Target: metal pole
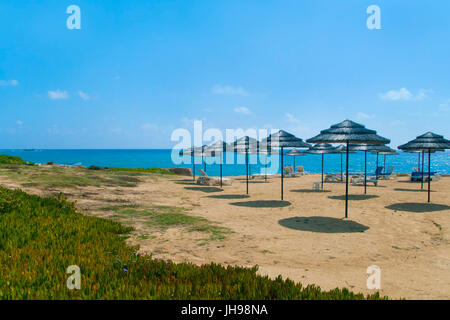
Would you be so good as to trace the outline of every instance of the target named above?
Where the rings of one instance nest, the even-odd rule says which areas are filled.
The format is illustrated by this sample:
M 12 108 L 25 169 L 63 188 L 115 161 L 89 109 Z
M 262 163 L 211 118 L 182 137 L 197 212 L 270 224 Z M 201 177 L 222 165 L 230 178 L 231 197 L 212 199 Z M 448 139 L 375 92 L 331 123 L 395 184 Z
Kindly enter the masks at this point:
M 377 151 L 376 156 L 377 154 L 376 163 L 376 172 L 375 170 L 376 174 L 376 179 L 378 179 L 378 170 L 379 158 L 379 154 Z
M 195 182 L 195 158 L 193 153 L 192 155 L 193 170 L 193 179 Z
M 246 149 L 245 157 L 246 163 L 246 192 L 248 195 L 248 150 Z
M 283 147 L 281 147 L 281 200 L 283 200 L 283 181 L 284 177 L 283 166 Z
M 340 154 L 341 158 L 341 181 L 343 181 L 343 154 L 342 153 Z
M 430 157 L 431 159 L 431 149 L 428 149 L 428 202 L 430 202 L 430 193 L 431 177 L 430 166 L 431 162 Z
M 363 151 L 365 152 L 365 164 L 364 171 L 365 169 L 364 174 L 364 194 L 366 194 L 366 190 L 367 174 L 367 151 Z
M 346 188 L 345 207 L 345 218 L 348 218 L 348 189 L 349 169 L 348 171 L 349 163 L 349 143 L 347 140 L 346 145 Z
M 221 152 L 220 161 L 220 186 L 222 189 L 223 185 L 222 179 L 223 175 L 222 169 L 223 161 L 223 152 Z
M 383 170 L 386 174 L 386 154 L 384 154 L 384 163 Z
M 294 157 L 293 166 L 294 166 L 293 171 L 296 172 L 296 165 L 295 160 L 296 156 L 294 154 L 293 159 Z
M 424 150 L 422 150 L 422 171 L 421 169 L 422 173 L 421 186 L 421 190 L 423 190 L 424 174 Z M 419 154 L 420 156 L 420 151 Z
M 321 187 L 323 191 L 323 183 L 324 185 L 323 181 L 323 177 L 324 161 L 324 155 L 322 152 L 322 167 L 321 182 Z

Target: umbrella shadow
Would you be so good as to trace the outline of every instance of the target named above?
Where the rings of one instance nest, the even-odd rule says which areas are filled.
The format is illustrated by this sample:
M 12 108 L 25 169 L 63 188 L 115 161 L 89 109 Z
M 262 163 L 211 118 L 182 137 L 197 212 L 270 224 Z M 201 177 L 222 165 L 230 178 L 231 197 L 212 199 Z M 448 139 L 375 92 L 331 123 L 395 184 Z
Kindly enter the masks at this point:
M 223 189 L 216 187 L 184 187 L 184 189 L 189 190 L 196 191 L 200 191 L 205 193 L 222 192 L 223 190 Z
M 192 180 L 189 181 L 191 182 L 185 181 L 177 181 L 173 182 L 176 184 L 189 185 L 197 185 L 197 183 Z
M 295 217 L 283 219 L 279 220 L 279 224 L 284 227 L 296 230 L 303 231 L 307 231 L 321 233 L 360 233 L 365 231 L 369 229 L 369 227 L 350 220 L 346 220 L 328 217 L 313 216 L 311 217 Z
M 223 195 L 215 195 L 207 196 L 208 198 L 221 199 L 242 199 L 251 197 L 248 195 L 240 195 L 227 194 Z
M 425 203 L 396 203 L 398 204 L 394 204 L 386 206 L 385 208 L 396 211 L 402 211 L 419 213 L 430 212 L 442 211 L 446 210 L 450 210 L 450 206 L 446 205 L 439 204 Z
M 355 201 L 362 200 L 366 200 L 380 197 L 377 195 L 366 195 L 360 194 L 362 195 L 348 195 L 348 200 L 353 200 L 351 201 L 357 200 Z M 329 199 L 338 200 L 345 200 L 345 195 L 342 195 L 338 196 L 328 196 Z
M 255 200 L 257 201 L 236 202 L 230 203 L 230 205 L 245 207 L 260 208 L 273 208 L 286 207 L 292 204 L 288 201 L 274 200 Z
M 428 190 L 426 189 L 414 189 L 398 188 L 394 188 L 393 190 L 397 191 L 414 192 L 428 192 Z M 436 192 L 431 190 L 430 190 L 430 192 Z
M 327 189 L 322 190 L 322 189 L 317 190 L 311 189 L 293 189 L 295 190 L 290 190 L 290 192 L 305 193 L 323 193 L 332 192 L 329 190 L 325 190 Z

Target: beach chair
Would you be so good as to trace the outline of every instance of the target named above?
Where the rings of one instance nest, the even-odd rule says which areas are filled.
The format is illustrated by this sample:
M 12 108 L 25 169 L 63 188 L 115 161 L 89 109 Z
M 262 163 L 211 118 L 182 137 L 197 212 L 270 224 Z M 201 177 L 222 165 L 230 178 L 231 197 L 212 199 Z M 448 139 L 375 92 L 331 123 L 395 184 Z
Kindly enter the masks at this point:
M 354 185 L 360 184 L 364 184 L 364 175 L 359 175 L 351 178 L 351 183 Z M 367 176 L 366 181 L 367 183 L 371 182 L 374 183 L 375 186 L 377 186 L 378 181 L 375 176 Z
M 381 174 L 381 176 L 378 176 L 381 178 L 385 180 L 389 180 L 391 177 L 395 177 L 395 176 L 394 172 L 393 174 L 394 166 L 389 166 L 386 172 Z
M 310 172 L 305 171 L 303 166 L 297 166 L 296 169 L 297 169 L 297 173 L 299 173 L 301 175 L 305 175 L 309 173 Z
M 292 166 L 290 165 L 283 168 L 283 169 L 285 173 L 285 177 L 297 177 L 301 175 L 299 172 L 294 172 Z
M 199 171 L 201 175 L 197 180 L 197 184 L 203 185 L 214 186 L 219 186 L 220 184 L 220 178 L 218 177 L 211 177 L 206 174 L 202 169 L 197 170 Z M 222 185 L 232 185 L 232 183 L 233 179 L 227 178 L 222 178 Z
M 327 175 L 326 173 L 324 180 L 327 182 L 342 181 L 341 176 L 340 174 L 334 173 L 328 173 Z
M 313 182 L 313 190 L 320 190 L 321 188 L 321 184 L 323 183 L 319 182 Z
M 413 172 L 409 175 L 410 177 L 410 181 L 413 182 L 418 182 L 422 181 L 422 172 Z M 439 180 L 440 177 L 439 174 L 436 173 L 438 172 L 430 172 L 430 180 L 431 182 L 434 178 L 435 181 Z M 427 182 L 428 180 L 428 172 L 424 172 L 423 174 L 424 182 Z M 436 178 L 437 175 L 437 179 Z

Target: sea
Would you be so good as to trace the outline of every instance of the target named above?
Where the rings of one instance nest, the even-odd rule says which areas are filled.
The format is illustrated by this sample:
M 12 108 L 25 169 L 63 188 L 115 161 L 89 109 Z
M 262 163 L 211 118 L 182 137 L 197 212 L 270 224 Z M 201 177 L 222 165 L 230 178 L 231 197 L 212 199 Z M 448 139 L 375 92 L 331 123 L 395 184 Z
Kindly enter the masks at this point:
M 73 165 L 133 168 L 155 168 L 192 167 L 192 156 L 180 156 L 178 150 L 166 149 L 35 149 L 30 150 L 18 149 L 0 149 L 0 153 L 20 157 L 24 160 L 36 163 L 43 163 L 52 162 L 63 165 Z M 378 165 L 387 167 L 393 166 L 396 173 L 411 173 L 414 167 L 418 167 L 418 153 L 409 153 L 399 152 L 399 155 L 378 155 Z M 250 173 L 280 173 L 280 155 L 249 155 Z M 322 173 L 322 155 L 307 154 L 302 156 L 283 156 L 283 166 L 290 165 L 303 166 L 305 171 L 312 173 Z M 230 153 L 224 153 L 222 171 L 224 176 L 237 176 L 246 174 L 245 155 Z M 195 157 L 195 168 L 198 175 L 198 169 L 205 169 L 208 175 L 215 176 L 220 174 L 221 157 Z M 441 174 L 450 174 L 450 151 L 431 153 L 431 171 L 435 171 Z M 324 154 L 323 159 L 324 173 L 341 173 L 341 164 L 345 172 L 345 155 L 338 154 Z M 349 155 L 349 172 L 364 172 L 364 151 Z M 367 172 L 371 173 L 375 171 L 377 164 L 377 155 L 367 153 Z M 425 172 L 427 172 L 428 156 L 425 154 Z

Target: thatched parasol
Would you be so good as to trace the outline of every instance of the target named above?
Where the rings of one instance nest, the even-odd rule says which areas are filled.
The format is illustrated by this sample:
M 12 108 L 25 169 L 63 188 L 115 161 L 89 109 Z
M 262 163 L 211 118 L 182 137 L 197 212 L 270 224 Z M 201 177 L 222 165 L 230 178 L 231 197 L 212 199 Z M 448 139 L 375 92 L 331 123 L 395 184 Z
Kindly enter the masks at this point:
M 245 154 L 246 174 L 246 192 L 248 195 L 248 179 L 249 175 L 248 158 L 249 153 L 256 153 L 258 150 L 259 146 L 259 142 L 255 139 L 248 136 L 244 136 L 231 143 L 227 145 L 227 151 L 229 151 L 237 153 L 241 153 Z
M 305 154 L 306 153 L 302 152 L 295 148 L 292 149 L 285 153 L 285 155 L 294 157 L 293 158 L 293 166 L 294 172 L 296 169 L 296 164 L 295 162 L 296 156 L 304 156 Z
M 348 147 L 353 151 L 363 151 L 364 153 L 364 194 L 368 193 L 367 192 L 367 152 L 381 152 L 383 151 L 388 152 L 392 150 L 392 149 L 386 146 L 377 144 L 352 144 Z M 378 166 L 378 158 L 377 160 L 377 168 Z M 375 177 L 378 179 L 378 176 Z M 378 170 L 375 171 L 378 172 Z
M 431 153 L 438 151 L 441 151 L 446 149 L 450 149 L 450 141 L 445 139 L 443 136 L 429 132 L 419 136 L 415 139 L 397 148 L 406 151 L 419 151 L 428 152 L 428 202 L 430 202 L 431 173 L 430 171 L 431 165 Z M 423 168 L 422 170 L 422 182 L 424 177 Z
M 321 154 L 322 166 L 321 165 L 322 170 L 321 177 L 321 187 L 323 191 L 323 186 L 324 182 L 323 182 L 324 162 L 324 154 L 337 153 L 336 148 L 331 145 L 332 144 L 324 143 L 319 143 L 306 150 L 305 152 L 309 154 Z
M 322 130 L 320 134 L 306 141 L 310 143 L 345 143 L 347 148 L 346 153 L 346 186 L 345 209 L 345 217 L 348 218 L 348 166 L 349 144 L 353 143 L 358 144 L 358 143 L 375 144 L 381 144 L 381 145 L 390 143 L 390 140 L 377 135 L 376 131 L 365 128 L 364 126 L 350 120 L 345 120 L 343 122 L 333 125 L 328 129 Z
M 220 168 L 220 185 L 221 189 L 223 185 L 222 181 L 223 173 L 222 169 L 223 165 L 223 155 L 226 151 L 227 145 L 224 141 L 220 140 L 210 145 L 205 149 L 205 153 L 207 154 L 211 154 L 211 156 L 219 156 L 220 158 L 220 164 L 219 162 Z
M 307 143 L 305 143 L 302 139 L 298 138 L 291 134 L 283 130 L 279 130 L 278 132 L 270 135 L 266 138 L 261 141 L 260 144 L 261 149 L 272 149 L 281 148 L 280 157 L 281 155 L 281 200 L 283 200 L 283 182 L 284 178 L 283 165 L 283 160 L 284 148 L 308 148 L 312 146 Z

